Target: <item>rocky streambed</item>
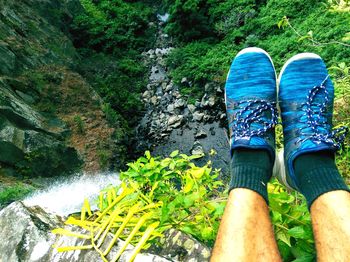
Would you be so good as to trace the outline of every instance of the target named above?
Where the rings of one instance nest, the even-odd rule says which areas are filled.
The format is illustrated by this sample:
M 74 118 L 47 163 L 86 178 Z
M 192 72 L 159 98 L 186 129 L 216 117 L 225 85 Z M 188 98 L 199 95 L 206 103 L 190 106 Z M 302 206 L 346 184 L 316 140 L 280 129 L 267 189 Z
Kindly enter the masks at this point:
M 148 51 L 143 53 L 144 63 L 149 67 L 149 78 L 147 89 L 142 95 L 142 100 L 145 106 L 145 113 L 137 129 L 138 145 L 139 150 L 151 149 L 154 155 L 168 156 L 173 150 L 179 150 L 184 153 L 189 154 L 206 154 L 206 156 L 199 160 L 199 164 L 205 164 L 210 158 L 214 167 L 222 169 L 223 178 L 227 177 L 227 169 L 230 157 L 229 154 L 228 136 L 225 128 L 226 124 L 226 115 L 224 109 L 224 94 L 223 87 L 215 83 L 207 83 L 203 88 L 205 93 L 202 98 L 194 103 L 190 103 L 187 96 L 182 95 L 180 86 L 174 83 L 169 76 L 169 70 L 166 65 L 166 58 L 173 49 L 168 35 L 163 32 L 162 27 L 162 21 L 160 21 L 157 42 L 157 47 Z M 192 84 L 185 76 L 181 81 L 181 85 L 191 89 Z

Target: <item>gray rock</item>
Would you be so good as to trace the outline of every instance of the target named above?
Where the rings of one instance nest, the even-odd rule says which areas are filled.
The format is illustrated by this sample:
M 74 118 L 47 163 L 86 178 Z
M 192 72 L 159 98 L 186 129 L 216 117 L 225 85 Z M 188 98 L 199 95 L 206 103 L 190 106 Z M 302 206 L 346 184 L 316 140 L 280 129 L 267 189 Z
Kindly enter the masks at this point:
M 174 112 L 175 107 L 174 104 L 169 104 L 167 107 L 167 111 L 171 114 L 175 113 Z
M 213 107 L 216 103 L 216 97 L 214 96 L 210 96 L 208 99 L 208 105 L 209 107 Z
M 162 248 L 159 255 L 170 258 L 174 261 L 194 261 L 192 262 L 198 261 L 202 262 L 209 261 L 211 250 L 207 247 L 195 239 L 180 231 L 174 229 L 170 229 L 164 233 L 165 237 L 165 241 L 162 244 Z
M 175 116 L 171 116 L 168 120 L 168 126 L 173 128 L 177 128 L 177 127 L 181 126 L 181 124 L 184 118 L 183 115 L 173 115 Z
M 158 101 L 156 96 L 153 96 L 150 100 L 153 105 L 156 105 Z
M 146 99 L 147 100 L 151 98 L 151 92 L 148 90 L 146 90 L 142 95 L 143 99 Z
M 197 121 L 201 121 L 203 119 L 204 115 L 204 113 L 194 112 L 193 115 L 193 120 Z
M 208 95 L 206 94 L 204 94 L 201 100 L 201 106 L 202 108 L 208 106 L 209 104 L 208 97 L 207 99 Z
M 196 107 L 192 104 L 188 104 L 187 106 L 190 112 L 193 113 L 196 109 Z
M 195 141 L 191 149 L 191 154 L 194 155 L 202 155 L 204 154 L 204 150 L 200 142 L 199 141 Z
M 181 80 L 181 84 L 185 85 L 188 84 L 188 81 L 186 77 L 183 77 Z
M 176 108 L 180 108 L 184 107 L 185 103 L 186 102 L 182 99 L 177 99 L 175 102 L 174 107 Z
M 15 202 L 0 211 L 0 228 L 1 226 L 0 237 L 2 240 L 0 243 L 0 261 L 6 261 L 10 262 L 19 261 L 50 261 L 50 254 L 52 251 L 51 245 L 55 243 L 56 236 L 51 233 L 52 229 L 63 226 L 63 222 L 61 218 L 52 214 L 49 214 L 39 207 L 29 208 L 20 202 Z
M 174 90 L 172 93 L 173 96 L 178 99 L 182 97 L 182 96 L 178 90 Z
M 168 92 L 172 90 L 173 88 L 173 84 L 171 83 L 167 85 L 166 86 L 165 91 Z
M 62 218 L 56 215 L 45 212 L 41 207 L 29 207 L 20 202 L 15 202 L 0 211 L 0 224 L 1 228 L 0 235 L 2 241 L 0 243 L 0 261 L 13 262 L 17 261 L 28 262 L 62 261 L 77 262 L 83 261 L 88 262 L 102 262 L 102 260 L 97 252 L 93 249 L 82 250 L 66 252 L 58 252 L 52 248 L 53 243 L 59 246 L 78 246 L 91 244 L 89 239 L 80 239 L 73 237 L 54 235 L 51 231 L 56 228 L 64 228 L 82 234 L 87 233 L 82 230 L 74 226 L 65 226 Z M 169 260 L 160 256 L 146 253 L 141 253 L 136 256 L 135 261 L 144 262 L 148 261 L 159 262 L 167 262 Z M 107 260 L 112 261 L 120 248 L 125 242 L 119 239 L 107 255 Z M 129 261 L 129 259 L 134 247 L 129 244 L 118 261 L 124 262 Z M 100 249 L 105 250 L 107 245 L 112 239 L 114 235 L 108 234 Z
M 158 96 L 162 96 L 163 94 L 162 88 L 160 85 L 157 89 L 156 93 L 154 93 Z
M 147 52 L 150 56 L 151 55 L 155 54 L 155 51 L 152 49 L 151 49 Z
M 201 129 L 199 130 L 195 133 L 195 138 L 199 138 L 198 139 L 207 137 L 207 135 L 205 131 Z
M 201 108 L 201 102 L 200 101 L 196 101 L 195 104 L 195 105 L 197 108 Z
M 213 118 L 211 115 L 207 114 L 205 114 L 203 118 L 203 121 L 207 122 L 212 120 Z

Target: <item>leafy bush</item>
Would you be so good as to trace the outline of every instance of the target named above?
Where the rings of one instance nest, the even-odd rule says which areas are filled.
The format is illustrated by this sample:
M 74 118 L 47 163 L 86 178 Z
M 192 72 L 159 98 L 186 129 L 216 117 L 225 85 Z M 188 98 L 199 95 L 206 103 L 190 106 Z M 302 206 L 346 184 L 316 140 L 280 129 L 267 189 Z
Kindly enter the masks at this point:
M 280 184 L 274 179 L 268 186 L 269 199 L 270 213 L 279 250 L 284 261 L 293 261 L 297 258 L 297 261 L 314 261 L 315 257 L 315 252 L 313 236 L 311 225 L 310 215 L 308 211 L 306 202 L 302 195 L 296 192 L 288 192 L 285 187 Z
M 176 151 L 167 158 L 161 159 L 157 157 L 153 157 L 147 152 L 135 162 L 128 164 L 128 170 L 120 174 L 123 183 L 119 186 L 111 186 L 101 191 L 97 200 L 98 210 L 91 212 L 89 203 L 85 200 L 80 219 L 71 217 L 67 220 L 67 224 L 72 224 L 87 228 L 93 224 L 95 228 L 92 233 L 95 240 L 101 235 L 105 228 L 106 223 L 110 223 L 111 227 L 106 230 L 115 234 L 119 237 L 141 248 L 138 244 L 149 227 L 153 225 L 152 232 L 148 237 L 148 241 L 143 243 L 143 248 L 149 247 L 151 243 L 155 244 L 159 243 L 163 232 L 170 228 L 175 228 L 189 234 L 208 245 L 213 246 L 217 234 L 220 221 L 223 214 L 227 199 L 227 191 L 221 181 L 217 180 L 220 170 L 212 170 L 210 162 L 201 168 L 191 162 L 202 155 L 187 156 Z M 314 243 L 309 212 L 304 198 L 298 193 L 290 193 L 274 179 L 268 186 L 270 206 L 270 212 L 279 249 L 284 261 L 312 261 L 315 257 Z M 67 251 L 71 249 L 80 249 L 85 247 L 58 247 L 62 251 Z M 136 223 L 141 223 L 137 233 L 134 229 Z M 60 234 L 72 234 L 69 232 L 55 231 Z M 118 215 L 110 222 L 116 211 Z M 85 237 L 90 238 L 90 234 Z
M 119 175 L 123 180 L 122 184 L 116 188 L 112 186 L 101 191 L 97 201 L 99 210 L 92 213 L 87 199 L 82 209 L 80 220 L 71 216 L 65 223 L 77 225 L 90 231 L 90 233 L 85 235 L 77 234 L 61 229 L 54 230 L 54 233 L 79 237 L 91 240 L 92 244 L 88 246 L 68 247 L 58 247 L 58 251 L 67 251 L 77 249 L 95 248 L 101 254 L 108 254 L 113 242 L 107 250 L 99 250 L 107 232 L 113 232 L 115 241 L 118 237 L 126 241 L 125 247 L 129 242 L 135 245 L 134 255 L 142 248 L 147 248 L 153 242 L 159 243 L 159 239 L 164 231 L 170 228 L 175 228 L 185 232 L 208 244 L 212 245 L 215 239 L 221 217 L 224 209 L 226 192 L 221 192 L 222 182 L 215 180 L 219 174 L 218 170 L 212 170 L 209 163 L 201 168 L 196 166 L 190 161 L 202 155 L 188 156 L 175 151 L 168 158 L 162 159 L 152 157 L 149 152 L 145 152 L 145 157 L 140 157 L 137 161 L 128 164 L 129 169 Z M 100 243 L 95 246 L 94 242 Z
M 121 54 L 123 49 L 139 49 L 150 44 L 154 40 L 155 34 L 154 28 L 149 27 L 148 24 L 152 19 L 153 11 L 149 4 L 144 3 L 143 1 L 104 0 L 100 1 L 84 0 L 79 0 L 84 8 L 85 12 L 74 18 L 74 23 L 72 27 L 72 32 L 74 36 L 75 44 L 78 47 L 90 48 L 95 50 Z

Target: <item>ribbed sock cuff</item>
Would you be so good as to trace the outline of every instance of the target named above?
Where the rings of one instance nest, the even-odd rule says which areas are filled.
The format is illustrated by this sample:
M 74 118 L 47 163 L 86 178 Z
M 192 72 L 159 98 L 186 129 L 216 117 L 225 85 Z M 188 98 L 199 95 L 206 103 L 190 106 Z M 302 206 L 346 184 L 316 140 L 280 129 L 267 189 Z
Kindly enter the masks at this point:
M 259 194 L 265 199 L 266 203 L 268 203 L 267 184 L 271 176 L 271 172 L 269 170 L 262 168 L 250 165 L 233 165 L 231 169 L 232 173 L 231 176 L 230 187 L 230 191 L 235 188 L 245 188 L 253 190 Z
M 319 168 L 310 171 L 304 174 L 300 177 L 299 186 L 300 191 L 305 197 L 307 201 L 308 206 L 309 210 L 314 201 L 321 195 L 328 192 L 338 190 L 344 190 L 350 192 L 349 187 L 345 183 L 343 179 L 336 168 Z

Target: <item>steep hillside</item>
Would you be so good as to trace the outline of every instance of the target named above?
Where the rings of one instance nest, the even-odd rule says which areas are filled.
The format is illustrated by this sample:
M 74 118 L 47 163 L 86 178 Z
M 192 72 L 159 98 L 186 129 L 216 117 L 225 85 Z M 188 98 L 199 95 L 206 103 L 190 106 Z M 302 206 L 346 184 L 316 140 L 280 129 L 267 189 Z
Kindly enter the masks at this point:
M 74 12 L 79 12 L 83 9 L 78 1 L 58 1 L 54 0 L 36 1 L 29 1 L 0 1 L 0 158 L 0 175 L 2 183 L 2 191 L 16 177 L 53 176 L 72 173 L 82 169 L 86 171 L 96 171 L 108 168 L 110 159 L 113 153 L 113 136 L 115 129 L 110 127 L 101 108 L 102 100 L 81 75 L 74 71 L 79 60 L 79 56 L 70 39 L 68 28 L 73 18 Z

